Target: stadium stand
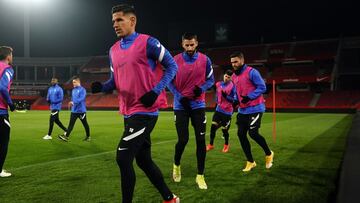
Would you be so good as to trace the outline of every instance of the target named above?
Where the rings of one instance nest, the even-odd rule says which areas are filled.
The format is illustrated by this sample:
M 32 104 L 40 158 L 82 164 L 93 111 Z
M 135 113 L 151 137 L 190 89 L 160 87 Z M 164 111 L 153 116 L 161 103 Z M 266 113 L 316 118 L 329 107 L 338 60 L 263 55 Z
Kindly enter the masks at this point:
M 338 91 L 326 91 L 322 93 L 320 98 L 316 106 L 316 107 L 325 108 L 357 108 L 360 103 L 360 91 L 340 90 Z
M 322 109 L 326 108 L 330 109 L 343 108 L 353 109 L 360 108 L 360 91 L 350 87 L 346 88 L 348 90 L 341 90 L 341 87 L 347 82 L 346 78 L 350 78 L 349 74 L 354 74 L 360 76 L 360 72 L 358 68 L 360 63 L 357 56 L 359 56 L 360 44 L 354 48 L 354 43 L 348 40 L 334 39 L 327 40 L 278 43 L 254 45 L 249 45 L 219 48 L 209 48 L 202 51 L 208 55 L 213 63 L 215 81 L 222 80 L 224 71 L 230 68 L 229 55 L 235 51 L 242 51 L 245 55 L 245 62 L 259 71 L 266 82 L 269 90 L 265 96 L 267 108 L 272 108 L 273 104 L 271 86 L 273 80 L 276 81 L 276 108 L 285 109 Z M 96 56 L 89 58 L 83 58 L 80 60 L 70 59 L 65 66 L 74 67 L 78 67 L 77 72 L 82 80 L 82 84 L 89 92 L 91 82 L 96 81 L 106 81 L 109 76 L 109 61 L 107 56 Z M 88 94 L 87 103 L 89 109 L 117 109 L 117 96 L 115 91 L 114 94 L 100 94 L 94 95 Z M 21 84 L 15 85 L 13 89 L 14 95 L 38 95 L 47 88 L 46 84 L 39 85 L 39 90 L 35 90 L 34 86 L 26 86 L 24 82 Z M 32 100 L 33 102 L 32 109 L 48 109 L 47 104 L 44 98 L 36 98 Z M 215 108 L 215 97 L 214 90 L 212 89 L 207 92 L 207 108 Z M 63 84 L 68 96 L 72 88 L 71 79 L 70 74 L 67 83 Z M 173 102 L 173 97 L 171 93 L 167 91 L 168 108 L 172 108 Z M 347 46 L 341 46 L 345 49 L 339 51 L 340 43 L 351 44 L 351 47 Z M 70 98 L 66 98 L 63 104 L 63 108 L 67 109 L 67 103 Z M 340 57 L 340 63 L 335 63 L 335 57 Z M 181 51 L 170 51 L 173 55 Z M 28 62 L 22 65 L 29 65 Z

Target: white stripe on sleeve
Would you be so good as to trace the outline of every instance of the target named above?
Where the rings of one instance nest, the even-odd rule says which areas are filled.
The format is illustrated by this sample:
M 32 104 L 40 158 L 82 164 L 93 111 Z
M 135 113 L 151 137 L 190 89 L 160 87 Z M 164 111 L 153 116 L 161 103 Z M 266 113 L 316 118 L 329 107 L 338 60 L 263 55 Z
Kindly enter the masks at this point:
M 164 46 L 161 45 L 161 49 L 158 60 L 160 62 L 162 62 L 165 52 L 165 50 Z

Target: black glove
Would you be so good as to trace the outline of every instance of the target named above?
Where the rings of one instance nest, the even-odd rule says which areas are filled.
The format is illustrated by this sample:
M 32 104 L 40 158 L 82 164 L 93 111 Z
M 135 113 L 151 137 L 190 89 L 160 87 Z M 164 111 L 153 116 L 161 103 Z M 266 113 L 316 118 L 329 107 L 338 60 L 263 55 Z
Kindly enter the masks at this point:
M 190 101 L 187 97 L 182 97 L 180 100 L 181 105 L 182 105 L 185 110 L 191 110 Z
M 7 105 L 9 106 L 11 112 L 12 112 L 16 109 L 14 104 L 12 103 Z
M 97 81 L 95 83 L 94 81 L 91 85 L 91 89 L 92 93 L 97 93 L 102 91 L 102 87 L 103 87 L 102 83 L 101 83 Z
M 195 96 L 195 97 L 199 97 L 202 93 L 202 89 L 200 87 L 196 86 L 195 87 L 193 91 L 193 92 Z
M 227 95 L 228 96 L 223 90 L 221 93 L 224 98 L 227 99 Z
M 241 96 L 242 98 L 241 103 L 245 104 L 249 102 L 251 99 L 247 96 Z
M 151 91 L 148 92 L 143 95 L 140 99 L 141 103 L 146 107 L 151 107 L 155 102 L 158 96 L 159 95 L 155 93 L 155 92 L 151 90 Z
M 46 103 L 51 104 L 51 101 L 49 100 L 46 101 L 48 102 Z

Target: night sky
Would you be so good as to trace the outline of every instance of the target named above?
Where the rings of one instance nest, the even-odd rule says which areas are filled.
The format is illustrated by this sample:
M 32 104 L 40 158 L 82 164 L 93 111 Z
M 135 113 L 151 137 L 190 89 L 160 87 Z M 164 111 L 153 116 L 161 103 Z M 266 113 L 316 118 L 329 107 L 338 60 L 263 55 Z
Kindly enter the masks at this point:
M 329 38 L 335 38 L 341 36 L 360 36 L 360 28 L 359 23 L 360 15 L 354 2 L 345 2 L 331 3 L 324 1 L 237 1 L 224 0 L 214 2 L 206 1 L 165 1 L 135 0 L 131 1 L 97 0 L 48 0 L 48 6 L 33 5 L 30 12 L 31 57 L 48 57 L 105 55 L 112 44 L 116 41 L 111 22 L 111 6 L 124 2 L 133 4 L 137 11 L 138 20 L 137 31 L 149 34 L 157 38 L 170 50 L 180 49 L 179 45 L 182 32 L 194 32 L 198 34 L 202 47 L 212 47 L 260 43 L 261 41 L 265 43 L 298 40 L 305 40 Z M 15 50 L 15 56 L 23 56 L 23 25 L 24 6 L 12 4 L 10 0 L 0 0 L 0 44 L 12 46 Z M 226 25 L 228 29 L 228 40 L 220 43 L 215 43 L 215 28 L 217 24 Z

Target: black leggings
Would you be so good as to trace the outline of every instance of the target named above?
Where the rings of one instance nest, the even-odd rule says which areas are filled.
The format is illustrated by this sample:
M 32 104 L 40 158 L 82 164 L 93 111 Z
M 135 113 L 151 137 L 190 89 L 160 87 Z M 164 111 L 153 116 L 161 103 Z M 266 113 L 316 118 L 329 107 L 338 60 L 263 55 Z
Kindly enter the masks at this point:
M 249 141 L 247 137 L 247 132 L 249 132 L 249 136 L 258 144 L 261 146 L 264 151 L 266 155 L 271 155 L 271 152 L 268 146 L 264 137 L 259 134 L 259 130 L 261 123 L 261 121 L 262 113 L 248 114 L 240 114 L 240 112 L 237 116 L 238 134 L 237 132 L 242 147 L 247 159 L 247 161 L 252 162 L 254 162 L 253 157 L 251 151 L 251 146 Z
M 89 137 L 90 135 L 90 131 L 86 116 L 86 113 L 71 113 L 71 115 L 68 128 L 65 135 L 70 136 L 71 132 L 72 131 L 74 126 L 77 119 L 78 118 L 79 118 L 83 125 L 85 129 L 86 133 L 86 137 Z
M 196 144 L 196 152 L 197 160 L 198 174 L 204 174 L 205 165 L 206 151 L 205 135 L 206 131 L 206 120 L 205 111 L 202 107 L 201 109 L 197 109 L 189 111 L 179 110 L 181 111 L 175 111 L 175 115 L 176 119 L 175 121 L 178 138 L 178 142 L 176 143 L 175 150 L 174 161 L 175 165 L 180 165 L 180 161 L 186 145 L 189 139 L 189 119 L 191 119 L 191 123 L 194 128 L 195 132 Z
M 62 130 L 67 131 L 66 127 L 62 124 L 59 118 L 59 115 L 60 111 L 58 110 L 52 110 L 50 116 L 49 126 L 48 135 L 51 136 L 53 129 L 53 128 L 55 122 Z
M 135 115 L 125 119 L 125 127 L 123 135 L 118 146 L 116 159 L 120 170 L 121 177 L 122 203 L 128 203 L 132 202 L 133 195 L 136 179 L 135 172 L 133 166 L 133 161 L 135 158 L 137 164 L 144 172 L 154 186 L 155 186 L 162 196 L 164 200 L 171 200 L 173 197 L 172 193 L 166 184 L 159 168 L 153 161 L 151 155 L 151 142 L 150 135 L 157 121 L 157 116 L 139 115 Z
M 7 155 L 8 147 L 10 136 L 10 124 L 9 120 L 8 115 L 0 115 L 0 172 L 2 171 L 5 160 Z

